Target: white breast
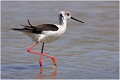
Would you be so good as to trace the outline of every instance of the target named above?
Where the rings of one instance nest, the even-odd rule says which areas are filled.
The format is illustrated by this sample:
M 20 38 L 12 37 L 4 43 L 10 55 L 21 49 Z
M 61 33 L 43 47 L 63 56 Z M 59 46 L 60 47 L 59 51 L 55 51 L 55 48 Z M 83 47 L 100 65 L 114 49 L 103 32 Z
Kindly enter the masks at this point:
M 43 34 L 39 34 L 39 36 L 38 41 L 41 42 L 49 42 L 59 39 L 60 36 L 65 32 L 66 28 L 62 26 L 58 25 L 57 25 L 59 29 L 56 31 L 43 31 Z

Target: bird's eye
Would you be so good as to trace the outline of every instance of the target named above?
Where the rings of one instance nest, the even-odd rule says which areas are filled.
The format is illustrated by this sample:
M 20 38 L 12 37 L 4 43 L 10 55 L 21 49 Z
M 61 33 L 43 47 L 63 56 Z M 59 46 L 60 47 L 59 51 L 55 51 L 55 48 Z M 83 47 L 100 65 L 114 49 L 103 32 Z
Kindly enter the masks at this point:
M 65 15 L 69 16 L 71 14 L 68 13 Z
M 70 16 L 70 13 L 65 13 L 66 16 Z

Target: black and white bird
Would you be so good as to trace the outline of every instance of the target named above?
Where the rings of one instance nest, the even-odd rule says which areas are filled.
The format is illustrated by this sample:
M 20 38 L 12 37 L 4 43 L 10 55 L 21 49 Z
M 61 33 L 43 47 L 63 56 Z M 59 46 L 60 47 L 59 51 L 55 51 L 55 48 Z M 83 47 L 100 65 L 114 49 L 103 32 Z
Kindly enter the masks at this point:
M 85 23 L 72 17 L 70 12 L 68 11 L 61 11 L 59 14 L 59 24 L 43 24 L 35 26 L 31 25 L 30 21 L 29 20 L 28 18 L 28 24 L 30 24 L 26 26 L 22 25 L 24 27 L 22 28 L 12 28 L 12 30 L 15 30 L 20 31 L 24 33 L 30 37 L 33 41 L 35 41 L 35 43 L 33 43 L 29 48 L 28 46 L 27 50 L 29 53 L 38 54 L 40 55 L 39 63 L 42 68 L 42 56 L 46 56 L 52 59 L 52 60 L 54 64 L 55 67 L 56 65 L 56 59 L 52 56 L 47 55 L 49 54 L 45 54 L 43 53 L 44 43 L 53 41 L 59 39 L 62 34 L 66 31 L 67 25 L 67 19 L 69 18 L 75 20 L 82 23 Z M 42 43 L 42 47 L 41 52 L 36 52 L 31 50 L 35 45 L 39 43 L 40 42 Z

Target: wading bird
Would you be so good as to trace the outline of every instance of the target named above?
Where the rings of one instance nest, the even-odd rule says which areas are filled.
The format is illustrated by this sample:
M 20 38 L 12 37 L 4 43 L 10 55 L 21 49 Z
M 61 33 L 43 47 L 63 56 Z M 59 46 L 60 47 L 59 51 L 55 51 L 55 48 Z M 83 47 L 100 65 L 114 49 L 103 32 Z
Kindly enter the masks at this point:
M 25 26 L 23 25 L 22 24 L 23 28 L 12 28 L 10 29 L 20 31 L 22 32 L 29 36 L 34 42 L 35 40 L 35 43 L 34 43 L 30 46 L 27 48 L 27 50 L 29 53 L 38 54 L 40 55 L 39 63 L 41 68 L 42 66 L 42 56 L 45 56 L 51 58 L 55 67 L 57 67 L 56 62 L 56 58 L 55 60 L 54 56 L 49 56 L 48 54 L 44 54 L 43 51 L 44 47 L 44 43 L 53 41 L 59 39 L 62 34 L 66 31 L 67 23 L 67 19 L 69 18 L 75 20 L 79 22 L 84 23 L 84 22 L 79 20 L 72 17 L 70 12 L 68 11 L 61 11 L 59 14 L 59 24 L 43 24 L 35 26 L 31 25 L 30 21 L 29 20 L 28 18 L 27 21 L 28 19 L 28 24 L 30 24 Z M 34 46 L 38 44 L 40 42 L 42 43 L 42 47 L 41 52 L 36 52 L 31 50 Z

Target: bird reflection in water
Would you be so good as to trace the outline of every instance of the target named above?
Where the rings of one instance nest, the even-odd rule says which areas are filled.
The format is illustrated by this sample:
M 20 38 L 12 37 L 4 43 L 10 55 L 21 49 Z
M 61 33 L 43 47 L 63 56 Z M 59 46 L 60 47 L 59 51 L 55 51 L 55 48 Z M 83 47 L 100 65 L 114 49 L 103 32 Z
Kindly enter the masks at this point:
M 57 71 L 57 69 L 55 68 L 45 68 L 47 69 L 40 67 L 40 72 L 39 79 L 44 79 L 45 77 L 44 73 L 43 75 L 43 70 L 48 70 L 46 71 L 51 70 L 53 71 L 51 72 L 50 73 L 49 75 L 47 73 L 47 78 L 49 76 L 49 78 L 54 79 L 56 79 Z

